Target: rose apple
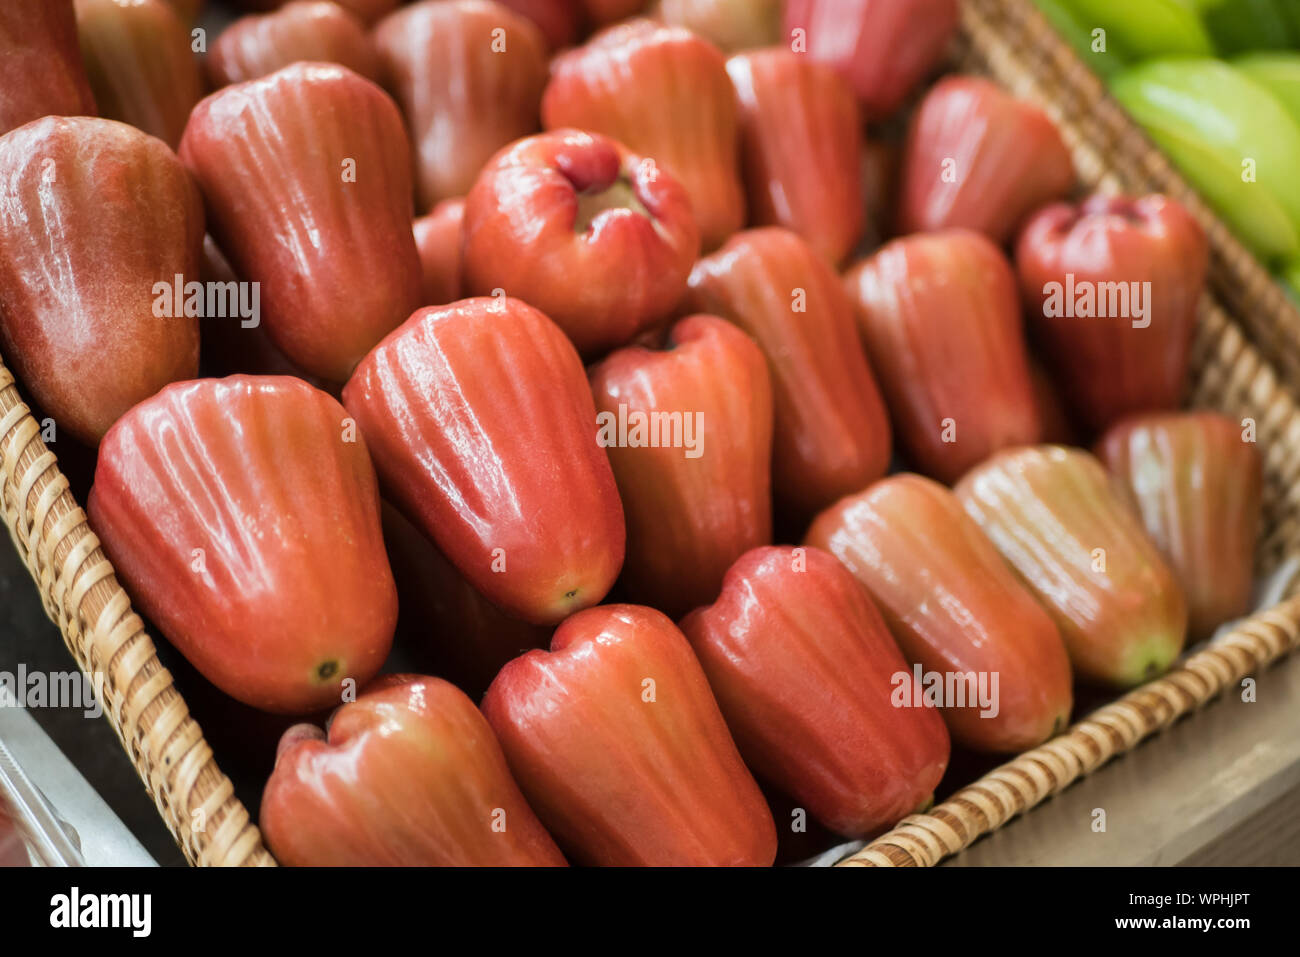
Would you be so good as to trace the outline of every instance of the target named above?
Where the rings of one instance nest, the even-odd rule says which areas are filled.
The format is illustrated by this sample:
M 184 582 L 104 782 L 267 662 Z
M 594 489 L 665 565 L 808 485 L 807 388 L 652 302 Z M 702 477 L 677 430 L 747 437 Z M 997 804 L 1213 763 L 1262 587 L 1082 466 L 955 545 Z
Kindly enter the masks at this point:
M 488 295 L 498 288 L 541 309 L 563 329 L 584 356 L 596 356 L 628 342 L 649 325 L 666 318 L 686 292 L 686 282 L 701 245 L 687 195 L 677 181 L 654 162 L 636 155 L 604 136 L 564 129 L 524 139 L 503 150 L 483 171 L 466 201 L 463 223 L 463 278 L 470 295 Z
M 0 338 L 5 356 L 38 403 L 69 433 L 93 445 L 120 415 L 170 382 L 197 374 L 199 331 L 195 317 L 158 296 L 155 283 L 171 289 L 175 275 L 197 277 L 204 224 L 201 198 L 177 157 L 159 140 L 122 123 L 102 119 L 46 117 L 0 137 L 0 283 Z
M 564 866 L 565 860 L 511 778 L 502 751 L 485 719 L 466 695 L 445 680 L 415 675 L 391 675 L 378 680 L 333 715 L 326 734 L 313 724 L 296 725 L 284 733 L 262 800 L 259 825 L 270 849 L 281 864 L 292 866 Z
M 1177 582 L 1137 520 L 1116 493 L 1102 465 L 1087 452 L 1055 445 L 1004 451 L 968 474 L 955 489 L 965 508 L 1056 621 L 1078 676 L 1122 687 L 1134 686 L 1166 670 L 1182 649 L 1187 623 L 1186 603 Z
M 687 28 L 713 43 L 723 50 L 731 52 L 777 45 L 781 40 L 781 0 L 659 0 L 655 8 L 656 15 L 666 23 Z
M 482 0 L 424 0 L 389 15 L 374 32 L 388 87 L 401 104 L 412 134 L 419 210 L 428 211 L 442 199 L 466 196 L 483 166 L 501 147 L 538 129 L 540 99 L 546 83 L 547 44 L 539 29 L 529 20 L 500 5 Z
M 832 263 L 839 263 L 853 250 L 863 231 L 864 202 L 860 167 L 863 139 L 858 107 L 846 82 L 829 67 L 780 47 L 736 55 L 727 60 L 727 69 L 736 89 L 740 109 L 743 162 L 751 220 L 756 224 L 784 226 L 802 235 L 814 249 Z
M 899 441 L 918 470 L 950 484 L 998 448 L 1040 441 L 1041 431 L 1025 348 L 1015 276 L 1004 254 L 982 235 L 962 229 L 913 235 L 891 242 L 849 271 L 845 279 L 873 367 L 877 370 Z
M 190 112 L 203 93 L 200 64 L 191 49 L 191 37 L 186 24 L 164 0 L 76 0 L 77 27 L 82 57 L 100 115 L 125 122 L 165 141 L 173 150 L 178 146 Z
M 186 26 L 192 25 L 197 19 L 205 0 L 164 0 L 177 14 Z
M 131 410 L 104 437 L 88 502 L 90 521 L 135 603 L 209 680 L 236 699 L 270 712 L 304 713 L 338 703 L 345 679 L 362 685 L 379 669 L 389 651 L 397 613 L 395 588 L 383 546 L 376 478 L 363 441 L 336 400 L 298 379 L 275 376 L 234 376 L 173 384 Z
M 949 761 L 949 739 L 939 712 L 923 703 L 921 690 L 872 601 L 853 575 L 833 556 L 816 548 L 766 547 L 747 552 L 728 571 L 717 603 L 688 614 L 680 626 L 694 648 L 743 757 L 755 772 L 793 796 L 814 816 L 838 833 L 856 838 L 883 830 L 931 799 Z M 913 707 L 898 707 L 899 689 L 908 684 Z
M 297 61 L 331 62 L 340 64 L 369 79 L 377 81 L 381 76 L 378 55 L 368 32 L 357 18 L 335 3 L 322 0 L 296 0 L 269 14 L 245 16 L 232 23 L 218 35 L 206 60 L 207 71 L 214 88 L 246 81 L 270 74 Z
M 1255 548 L 1261 524 L 1262 457 L 1240 423 L 1212 411 L 1151 414 L 1127 418 L 1109 430 L 1099 443 L 1098 454 L 1138 512 L 1145 529 L 1178 578 L 1189 607 L 1189 630 L 1193 641 L 1209 637 L 1218 626 L 1245 615 L 1251 608 Z
M 533 651 L 507 664 L 484 696 L 483 711 L 498 737 L 516 779 L 540 817 L 573 860 L 598 865 L 770 865 L 775 857 L 777 837 L 772 817 L 755 782 L 741 760 L 700 667 L 685 638 L 667 617 L 651 609 L 628 604 L 589 609 L 567 619 L 554 635 L 550 652 Z
M 453 302 L 462 297 L 462 226 L 465 204 L 460 198 L 441 202 L 428 215 L 417 218 L 412 225 L 421 266 L 423 285 L 422 301 L 424 305 L 441 305 Z
M 776 498 L 797 513 L 810 513 L 884 475 L 890 459 L 890 430 L 886 412 L 855 327 L 851 303 L 831 267 L 794 233 L 776 227 L 741 232 L 719 251 L 697 263 L 690 280 L 692 309 L 728 318 L 752 336 L 766 353 L 774 389 L 775 419 L 773 478 Z
M 848 79 L 871 119 L 885 118 L 899 107 L 914 87 L 938 66 L 958 25 L 958 0 L 787 0 L 785 11 L 786 34 L 796 50 L 834 67 Z
M 623 560 L 625 532 L 622 508 L 606 453 L 597 445 L 594 403 L 581 362 L 558 326 L 522 301 L 504 298 L 463 300 L 446 307 L 421 309 L 366 357 L 344 389 L 344 401 L 363 431 L 391 498 L 489 600 L 507 612 L 537 624 L 550 624 L 599 601 L 613 584 Z
M 384 535 L 399 594 L 399 638 L 417 662 L 451 681 L 477 701 L 506 662 L 533 648 L 544 648 L 549 642 L 551 631 L 508 616 L 482 596 L 429 540 L 393 506 L 385 503 L 383 511 Z
M 179 152 L 205 194 L 212 234 L 244 280 L 259 283 L 264 320 L 276 345 L 305 372 L 342 382 L 371 347 L 412 313 L 420 301 L 420 266 L 412 230 L 411 191 L 407 143 L 399 110 L 379 87 L 342 66 L 300 62 L 256 80 L 230 86 L 202 100 L 192 114 Z
M 961 227 L 983 232 L 999 244 L 1008 240 L 1025 217 L 1043 204 L 1065 197 L 1075 180 L 1071 157 L 1052 120 L 1038 107 L 1009 95 L 988 79 L 956 75 L 940 81 L 926 95 L 911 122 L 903 157 L 899 219 L 900 231 L 906 233 Z
M 604 30 L 585 45 L 555 57 L 542 104 L 542 119 L 548 129 L 570 127 L 609 135 L 636 153 L 655 160 L 685 187 L 706 249 L 713 249 L 744 224 L 745 206 L 738 165 L 738 114 L 735 93 L 726 70 L 725 59 L 716 47 L 685 29 L 639 20 Z
M 1078 206 L 1056 204 L 1036 213 L 1020 235 L 1016 255 L 1022 294 L 1033 330 L 1072 407 L 1089 428 L 1102 429 L 1126 414 L 1176 408 L 1181 403 L 1186 387 L 1191 346 L 1208 268 L 1208 240 L 1198 223 L 1181 205 L 1161 195 L 1138 198 L 1095 196 Z
M 772 524 L 770 481 L 773 416 L 770 380 L 764 355 L 757 345 L 735 326 L 715 316 L 695 315 L 673 325 L 663 352 L 635 346 L 615 352 L 590 372 L 602 429 L 598 436 L 606 446 L 624 506 L 628 530 L 628 549 L 622 578 L 630 596 L 676 617 L 713 599 L 730 564 L 749 549 L 771 542 Z
M 34 120 L 50 115 L 96 115 L 96 107 L 79 51 L 73 0 L 8 0 L 0 5 L 0 135 Z
M 844 499 L 816 518 L 805 542 L 833 553 L 868 588 L 908 661 L 921 666 L 926 680 L 942 680 L 943 715 L 956 741 L 980 751 L 1016 753 L 1039 744 L 1067 726 L 1072 703 L 1070 665 L 1061 636 L 1051 617 L 1018 580 L 954 495 L 936 482 L 916 475 L 900 474 L 878 482 L 860 494 Z

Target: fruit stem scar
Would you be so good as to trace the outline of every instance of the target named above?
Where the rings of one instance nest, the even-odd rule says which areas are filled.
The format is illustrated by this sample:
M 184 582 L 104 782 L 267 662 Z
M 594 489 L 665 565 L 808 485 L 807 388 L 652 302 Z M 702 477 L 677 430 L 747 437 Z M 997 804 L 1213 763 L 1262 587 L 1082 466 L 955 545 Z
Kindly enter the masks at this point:
M 625 176 L 621 176 L 608 186 L 603 188 L 597 187 L 577 193 L 578 204 L 574 227 L 576 233 L 585 233 L 591 228 L 595 220 L 603 213 L 609 210 L 626 209 L 653 220 L 649 211 L 637 195 L 633 184 Z
M 330 679 L 338 673 L 339 669 L 339 665 L 337 661 L 333 660 L 328 660 L 320 663 L 317 667 L 316 672 L 318 680 L 325 681 Z

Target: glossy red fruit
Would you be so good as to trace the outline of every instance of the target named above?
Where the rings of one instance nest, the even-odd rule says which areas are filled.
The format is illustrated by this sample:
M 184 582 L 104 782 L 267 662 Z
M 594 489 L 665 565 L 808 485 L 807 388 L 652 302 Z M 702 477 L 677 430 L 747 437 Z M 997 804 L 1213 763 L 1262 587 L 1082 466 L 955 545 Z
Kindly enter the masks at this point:
M 429 540 L 393 506 L 385 503 L 383 510 L 384 535 L 398 590 L 400 611 L 398 633 L 412 659 L 430 671 L 452 682 L 478 701 L 505 663 L 533 648 L 545 648 L 549 642 L 551 631 L 508 616 L 482 596 Z
M 1177 408 L 1186 389 L 1190 351 L 1208 268 L 1208 241 L 1198 222 L 1180 204 L 1157 194 L 1136 199 L 1098 195 L 1080 205 L 1056 204 L 1037 213 L 1022 231 L 1015 250 L 1021 290 L 1032 328 L 1072 407 L 1088 427 L 1100 430 L 1127 414 Z
M 890 431 L 886 412 L 855 328 L 852 306 L 832 268 L 796 235 L 783 229 L 768 228 L 741 232 L 716 253 L 698 262 L 691 276 L 691 308 L 728 318 L 752 336 L 767 356 L 774 389 L 775 419 L 773 478 L 776 498 L 797 512 L 810 513 L 884 475 L 890 460 Z
M 6 0 L 0 7 L 0 135 L 47 115 L 95 116 L 96 108 L 79 50 L 73 0 Z
M 1262 461 L 1247 426 L 1213 411 L 1139 415 L 1123 420 L 1102 436 L 1097 453 L 1136 509 L 1147 532 L 1177 577 L 1189 605 L 1189 630 L 1193 641 L 1209 637 L 1219 626 L 1247 614 L 1251 607 L 1255 550 L 1261 522 Z
M 786 0 L 785 25 L 787 39 L 795 49 L 834 67 L 849 80 L 870 119 L 880 119 L 895 112 L 914 88 L 939 65 L 956 30 L 959 21 L 957 0 Z
M 181 19 L 185 25 L 190 26 L 196 21 L 200 12 L 204 6 L 204 0 L 164 0 Z
M 174 150 L 178 145 L 190 112 L 203 94 L 200 64 L 191 48 L 191 37 L 186 22 L 163 0 L 76 0 L 77 26 L 82 57 L 100 115 L 125 122 L 165 141 Z
M 371 347 L 412 313 L 420 298 L 420 266 L 411 229 L 411 194 L 406 138 L 397 106 L 374 84 L 340 65 L 299 62 L 260 79 L 230 86 L 204 99 L 194 110 L 179 152 L 205 193 L 212 234 L 244 280 L 259 283 L 264 320 L 276 345 L 305 372 L 342 382 Z
M 541 313 L 517 299 L 468 299 L 444 308 L 421 309 L 367 356 L 343 391 L 345 403 L 365 435 L 392 500 L 425 532 L 483 595 L 509 613 L 537 624 L 554 623 L 601 600 L 612 584 L 623 561 L 625 532 L 622 509 L 607 457 L 597 443 L 595 409 L 581 362 L 563 333 Z
M 575 862 L 603 865 L 771 865 L 777 841 L 773 819 L 755 782 L 743 764 L 689 644 L 672 622 L 655 610 L 631 605 L 613 605 L 586 610 L 568 619 L 553 636 L 550 652 L 533 651 L 506 665 L 484 698 L 483 710 L 498 737 L 514 775 L 543 822 Z
M 306 713 L 339 702 L 345 679 L 361 686 L 376 673 L 389 651 L 397 613 L 396 593 L 383 545 L 376 478 L 364 444 L 338 402 L 300 380 L 287 377 L 236 376 L 177 383 L 135 407 L 114 426 L 101 445 L 88 507 L 91 523 L 135 603 L 203 675 L 237 700 L 271 712 Z
M 728 571 L 718 602 L 687 615 L 680 626 L 694 648 L 743 757 L 755 772 L 802 802 L 811 815 L 844 836 L 859 837 L 881 831 L 930 800 L 947 766 L 950 740 L 938 711 L 923 704 L 921 689 L 872 601 L 852 574 L 830 554 L 815 548 L 769 547 L 746 552 Z M 904 685 L 916 707 L 899 707 Z
M 608 137 L 563 129 L 521 140 L 501 152 L 484 170 L 467 199 L 463 223 L 463 277 L 470 295 L 489 295 L 500 289 L 541 309 L 561 327 L 584 356 L 597 356 L 628 342 L 647 327 L 668 317 L 686 291 L 686 282 L 701 245 L 688 197 L 676 180 L 653 161 L 635 155 Z
M 744 224 L 745 206 L 738 165 L 738 114 L 735 93 L 726 71 L 725 60 L 718 49 L 688 30 L 639 20 L 607 29 L 584 45 L 555 58 L 542 104 L 542 120 L 548 129 L 568 127 L 606 134 L 624 144 L 635 153 L 654 159 L 683 185 L 690 199 L 705 249 L 713 249 Z
M 1121 687 L 1134 686 L 1168 669 L 1183 646 L 1187 623 L 1187 606 L 1176 580 L 1135 517 L 1118 496 L 1101 464 L 1087 452 L 1054 445 L 1004 451 L 967 475 L 955 489 L 966 510 L 1056 621 L 1078 676 Z
M 628 545 L 623 577 L 628 596 L 676 617 L 713 599 L 731 562 L 750 549 L 772 541 L 770 478 L 773 419 L 771 388 L 766 361 L 760 348 L 735 326 L 715 316 L 695 315 L 675 323 L 661 352 L 636 345 L 614 353 L 590 371 L 601 429 L 597 439 L 607 447 L 627 518 Z
M 669 24 L 687 28 L 713 43 L 724 51 L 733 52 L 776 45 L 782 41 L 781 12 L 782 0 L 659 0 L 653 9 L 658 18 Z
M 0 338 L 6 358 L 37 402 L 67 431 L 93 446 L 118 417 L 169 382 L 197 374 L 199 331 L 195 317 L 160 309 L 155 283 L 171 288 L 176 275 L 197 278 L 203 233 L 202 200 L 178 159 L 164 143 L 122 123 L 103 119 L 50 117 L 28 124 L 0 138 L 0 247 Z
M 462 298 L 462 226 L 465 204 L 462 198 L 442 201 L 428 215 L 417 218 L 412 226 L 421 266 L 423 284 L 422 305 L 443 305 Z
M 377 27 L 374 36 L 383 64 L 386 84 L 401 104 L 411 130 L 415 161 L 418 208 L 424 212 L 443 199 L 466 196 L 485 164 L 501 147 L 538 129 L 540 99 L 546 83 L 547 43 L 531 20 L 486 0 L 426 0 L 395 12 Z
M 1070 155 L 1052 120 L 1037 106 L 1015 98 L 987 79 L 955 75 L 940 81 L 928 92 L 912 120 L 903 158 L 899 220 L 900 232 L 908 233 L 962 227 L 982 232 L 997 243 L 1006 242 L 1029 214 L 1046 203 L 1065 197 L 1076 180 Z
M 863 231 L 864 202 L 860 166 L 863 138 L 858 107 L 846 82 L 829 67 L 780 47 L 731 56 L 726 65 L 737 92 L 741 118 L 742 154 L 751 220 L 756 224 L 784 226 L 800 234 L 831 263 L 839 263 L 853 250 Z
M 271 851 L 284 866 L 564 866 L 565 860 L 513 781 L 491 729 L 471 700 L 449 683 L 434 677 L 394 675 L 381 678 L 333 715 L 326 733 L 313 724 L 298 724 L 284 733 L 262 800 L 259 825 Z
M 982 235 L 962 229 L 910 236 L 890 243 L 846 273 L 845 284 L 855 303 L 858 324 L 891 411 L 895 433 L 915 469 L 949 484 L 1000 447 L 1038 442 L 1042 434 L 1025 348 L 1015 276 L 1003 253 Z
M 1017 579 L 950 490 L 918 475 L 900 474 L 884 480 L 826 510 L 813 522 L 805 543 L 832 552 L 867 587 L 909 662 L 920 665 L 927 683 L 932 673 L 966 695 L 965 701 L 944 694 L 943 716 L 956 741 L 980 751 L 1016 753 L 1037 745 L 1067 726 L 1072 703 L 1070 666 L 1062 639 L 1050 616 Z M 975 684 L 953 679 L 973 674 Z
M 296 0 L 271 13 L 241 17 L 223 30 L 213 43 L 206 61 L 207 73 L 215 87 L 252 80 L 269 74 L 298 61 L 330 62 L 340 64 L 369 79 L 377 81 L 380 77 L 379 59 L 370 36 L 361 21 L 336 3 L 323 0 Z

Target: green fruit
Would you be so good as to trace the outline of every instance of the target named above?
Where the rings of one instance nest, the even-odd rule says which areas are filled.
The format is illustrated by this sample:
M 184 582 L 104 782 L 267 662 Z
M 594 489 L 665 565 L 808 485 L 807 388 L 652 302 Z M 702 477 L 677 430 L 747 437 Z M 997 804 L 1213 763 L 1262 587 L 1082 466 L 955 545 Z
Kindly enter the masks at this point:
M 1126 58 L 1117 44 L 1108 40 L 1104 50 L 1096 50 L 1092 30 L 1082 22 L 1068 4 L 1068 0 L 1034 0 L 1035 4 L 1054 28 L 1067 42 L 1087 65 L 1099 75 L 1108 78 L 1124 67 Z
M 1196 8 L 1195 0 L 1062 0 L 1088 32 L 1097 27 L 1106 29 L 1108 44 L 1136 59 L 1164 56 L 1212 56 L 1216 50 Z
M 1288 111 L 1296 122 L 1300 125 L 1300 53 L 1259 53 L 1238 58 L 1232 61 L 1232 65 L 1257 83 L 1269 90 Z
M 1296 0 L 1195 0 L 1209 33 L 1222 54 L 1233 54 L 1259 50 L 1275 50 L 1289 48 L 1296 40 L 1283 7 Z
M 1300 155 L 1300 127 L 1269 91 L 1224 62 L 1210 59 L 1155 60 L 1129 69 L 1112 80 L 1112 92 L 1248 246 L 1264 259 L 1286 259 L 1300 255 L 1300 177 L 1297 173 L 1297 159 Z
M 1279 277 L 1282 281 L 1283 286 L 1297 304 L 1300 304 L 1300 258 L 1283 265 Z

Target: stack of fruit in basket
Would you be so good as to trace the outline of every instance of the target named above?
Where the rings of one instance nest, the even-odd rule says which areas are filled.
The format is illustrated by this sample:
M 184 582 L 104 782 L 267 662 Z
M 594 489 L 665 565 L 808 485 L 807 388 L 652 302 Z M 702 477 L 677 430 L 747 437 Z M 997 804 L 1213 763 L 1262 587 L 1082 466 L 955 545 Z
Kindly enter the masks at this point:
M 137 607 L 216 687 L 257 709 L 301 716 L 338 705 L 327 730 L 301 723 L 284 734 L 259 814 L 266 841 L 282 863 L 771 864 L 777 849 L 776 795 L 845 837 L 872 836 L 930 800 L 956 746 L 1009 755 L 1044 741 L 1069 723 L 1074 681 L 1125 689 L 1164 671 L 1185 646 L 1248 610 L 1261 468 L 1251 423 L 1180 411 L 1208 249 L 1200 227 L 1163 197 L 1075 196 L 1070 156 L 1047 115 L 981 78 L 948 76 L 927 89 L 957 25 L 955 0 L 661 0 L 555 0 L 298 3 L 234 22 L 196 59 L 183 5 L 154 0 L 77 1 L 11 0 L 0 12 L 0 345 L 59 438 L 99 446 L 88 515 Z M 400 603 L 404 616 L 422 616 L 441 676 L 384 675 Z M 893 153 L 875 140 L 878 124 L 913 106 L 905 143 Z

